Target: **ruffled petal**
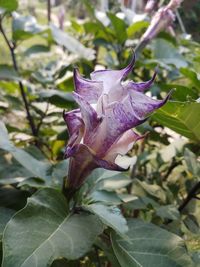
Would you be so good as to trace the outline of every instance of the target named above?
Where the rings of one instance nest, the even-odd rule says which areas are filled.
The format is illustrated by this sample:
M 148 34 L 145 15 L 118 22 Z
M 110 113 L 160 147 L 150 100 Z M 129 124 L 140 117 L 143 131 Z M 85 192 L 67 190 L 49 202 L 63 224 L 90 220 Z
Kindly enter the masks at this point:
M 96 112 L 88 102 L 81 96 L 76 93 L 73 93 L 74 98 L 76 102 L 77 102 L 80 107 L 82 118 L 85 125 L 85 129 L 84 138 L 87 138 L 90 133 L 94 130 L 99 123 L 100 121 L 100 117 L 99 119 Z
M 171 95 L 172 91 L 170 91 L 170 92 L 164 100 L 156 100 L 149 97 L 139 92 L 135 91 L 129 91 L 130 93 L 130 101 L 132 108 L 132 109 L 135 113 L 136 117 L 140 120 L 142 120 L 146 118 L 147 116 L 148 115 L 157 109 L 163 106 L 167 101 Z M 134 126 L 136 126 L 135 124 Z M 127 104 L 128 106 L 128 103 Z
M 101 96 L 103 89 L 103 83 L 100 81 L 94 81 L 87 79 L 83 78 L 79 73 L 77 69 L 74 69 L 74 76 L 75 92 L 83 97 L 88 103 L 93 104 L 91 103 L 96 103 L 100 96 Z
M 67 156 L 71 158 L 70 159 L 69 169 L 68 184 L 69 188 L 76 189 L 77 189 L 81 186 L 85 179 L 92 171 L 93 170 L 100 167 L 103 168 L 110 170 L 124 171 L 125 169 L 122 168 L 114 163 L 101 159 L 96 156 L 93 151 L 86 146 L 82 144 L 78 144 L 72 149 L 70 154 Z
M 114 161 L 119 154 L 121 155 L 125 155 L 133 146 L 137 141 L 144 138 L 146 136 L 144 135 L 141 136 L 137 134 L 131 129 L 127 131 L 110 147 L 110 148 L 107 152 L 106 156 L 104 158 L 105 160 Z
M 69 112 L 65 112 L 64 110 L 63 115 L 64 119 L 67 125 L 70 138 L 69 137 L 68 146 L 70 148 L 74 146 L 74 145 L 80 142 L 83 137 L 84 131 L 84 124 L 82 119 L 81 118 L 81 114 L 79 109 Z M 65 152 L 66 154 L 66 151 Z
M 107 94 L 110 90 L 111 88 L 115 88 L 115 86 L 121 82 L 130 72 L 134 66 L 135 60 L 135 53 L 130 63 L 126 68 L 119 70 L 100 70 L 92 72 L 91 75 L 90 74 L 92 80 L 97 81 L 103 81 L 104 91 L 103 93 Z
M 106 153 L 111 147 L 121 136 L 125 132 L 141 124 L 146 121 L 148 115 L 152 112 L 165 104 L 169 97 L 170 97 L 171 93 L 163 100 L 156 100 L 152 99 L 145 95 L 137 91 L 133 91 L 124 98 L 123 102 L 115 102 L 107 106 L 105 110 L 105 114 L 103 118 L 102 123 L 98 126 L 90 137 L 89 141 L 87 145 L 93 149 L 97 154 L 98 156 L 103 157 L 107 154 Z
M 150 88 L 154 81 L 156 77 L 157 73 L 156 71 L 151 79 L 149 81 L 145 82 L 136 83 L 132 81 L 129 82 L 123 85 L 123 87 L 124 87 L 129 90 L 134 90 L 139 92 L 143 92 L 148 89 Z
M 81 116 L 80 109 L 77 109 L 69 112 L 65 112 L 64 110 L 63 115 L 63 117 L 67 125 L 68 130 L 70 137 L 75 131 L 76 133 L 83 124 L 83 120 L 82 122 Z

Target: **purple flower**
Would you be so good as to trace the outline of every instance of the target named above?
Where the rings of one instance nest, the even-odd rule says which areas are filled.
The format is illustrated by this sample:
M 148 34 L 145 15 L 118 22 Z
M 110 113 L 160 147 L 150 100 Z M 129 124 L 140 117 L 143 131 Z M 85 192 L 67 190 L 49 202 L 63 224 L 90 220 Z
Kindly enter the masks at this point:
M 141 42 L 148 42 L 154 38 L 156 36 L 163 30 L 167 29 L 173 22 L 175 20 L 175 16 L 172 10 L 166 6 L 165 7 L 161 7 L 155 14 L 152 19 L 150 24 L 146 31 L 143 35 L 141 39 Z
M 77 69 L 74 70 L 74 81 L 75 87 L 74 98 L 80 108 L 69 112 L 64 112 L 64 118 L 68 128 L 70 138 L 65 153 L 66 158 L 70 158 L 70 163 L 67 183 L 68 187 L 75 190 L 79 188 L 93 169 L 100 167 L 111 170 L 124 170 L 114 162 L 118 154 L 125 155 L 132 147 L 136 141 L 144 137 L 135 133 L 132 129 L 145 121 L 150 113 L 164 105 L 169 97 L 169 95 L 163 100 L 155 100 L 148 97 L 143 92 L 150 87 L 156 77 L 156 73 L 151 80 L 146 82 L 136 83 L 132 81 L 123 82 L 134 66 L 135 56 L 132 60 L 126 68 L 119 70 L 102 70 L 91 73 L 91 80 L 83 78 L 79 73 Z

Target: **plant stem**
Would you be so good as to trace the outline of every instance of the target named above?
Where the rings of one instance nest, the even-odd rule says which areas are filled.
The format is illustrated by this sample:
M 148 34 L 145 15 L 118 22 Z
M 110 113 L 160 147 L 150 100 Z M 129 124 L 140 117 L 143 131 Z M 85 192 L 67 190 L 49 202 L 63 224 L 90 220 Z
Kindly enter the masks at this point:
M 27 118 L 29 122 L 33 136 L 37 137 L 37 131 L 32 117 L 30 113 L 28 101 L 26 97 L 25 90 L 22 82 L 20 80 L 18 83 L 20 91 L 24 104 L 26 110 Z M 10 42 L 9 41 L 4 30 L 2 26 L 2 21 L 0 21 L 0 32 L 1 32 L 8 47 L 10 51 L 11 56 L 13 64 L 13 66 L 16 72 L 19 73 L 19 71 L 16 59 L 15 52 L 15 47 L 14 43 Z
M 196 196 L 197 191 L 200 190 L 200 182 L 197 183 L 197 184 L 192 187 L 188 194 L 186 198 L 183 202 L 179 207 L 178 209 L 181 213 L 186 206 L 187 206 L 191 199 L 195 198 Z
M 51 0 L 47 0 L 47 12 L 48 24 L 50 24 L 51 20 Z
M 101 267 L 101 263 L 99 255 L 99 250 L 95 245 L 95 252 L 97 260 L 98 266 L 99 267 Z

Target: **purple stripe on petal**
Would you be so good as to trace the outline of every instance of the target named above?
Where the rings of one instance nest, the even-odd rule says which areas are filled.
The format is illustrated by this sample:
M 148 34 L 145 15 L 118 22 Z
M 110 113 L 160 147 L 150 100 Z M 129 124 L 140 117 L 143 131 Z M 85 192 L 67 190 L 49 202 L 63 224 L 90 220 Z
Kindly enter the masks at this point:
M 89 135 L 97 126 L 100 122 L 100 120 L 98 117 L 96 112 L 93 108 L 87 101 L 83 99 L 84 98 L 76 93 L 73 93 L 74 98 L 79 105 L 80 106 L 83 122 L 84 120 L 85 128 L 84 139 L 87 139 Z
M 123 85 L 126 89 L 130 90 L 134 90 L 139 92 L 143 92 L 148 89 L 150 88 L 154 81 L 156 77 L 157 73 L 156 71 L 151 79 L 149 81 L 145 82 L 136 83 L 132 81 L 128 82 L 128 83 Z
M 78 110 L 69 111 L 71 112 L 65 112 L 64 110 L 63 115 L 63 117 L 67 125 L 70 137 L 75 131 L 76 133 L 83 124 L 83 120 L 82 122 L 81 116 L 80 109 L 76 109 Z
M 135 91 L 128 91 L 130 92 L 130 96 L 132 109 L 137 117 L 137 118 L 141 120 L 145 119 L 148 115 L 157 109 L 163 106 L 167 101 L 171 95 L 172 91 L 170 92 L 164 100 L 156 100 L 149 97 L 139 92 Z
M 83 78 L 79 73 L 77 69 L 74 69 L 74 76 L 75 92 L 80 95 L 89 103 L 96 103 L 98 99 L 101 95 L 103 90 L 103 83 L 99 81 L 94 81 L 87 79 Z
M 119 166 L 114 163 L 101 159 L 95 156 L 94 152 L 91 150 L 86 146 L 82 144 L 78 144 L 72 149 L 74 150 L 69 153 L 70 155 L 69 173 L 68 180 L 68 186 L 71 188 L 77 189 L 81 186 L 85 179 L 92 171 L 93 170 L 100 167 L 110 170 L 124 171 L 126 170 Z
M 123 102 L 116 102 L 111 105 L 107 106 L 105 110 L 105 114 L 102 122 L 97 128 L 93 135 L 91 135 L 89 141 L 87 145 L 95 151 L 99 157 L 105 157 L 106 153 L 115 142 L 120 138 L 123 133 L 132 128 L 144 122 L 147 119 L 142 119 L 138 118 L 135 112 L 132 108 L 129 94 Z

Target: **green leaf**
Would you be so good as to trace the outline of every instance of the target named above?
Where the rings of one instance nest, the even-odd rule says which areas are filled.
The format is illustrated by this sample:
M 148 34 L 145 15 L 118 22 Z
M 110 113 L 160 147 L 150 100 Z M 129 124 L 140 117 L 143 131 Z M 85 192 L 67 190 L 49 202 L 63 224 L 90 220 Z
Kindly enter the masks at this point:
M 43 53 L 51 51 L 49 50 L 51 49 L 47 46 L 39 44 L 35 44 L 37 45 L 33 45 L 27 49 L 24 53 L 24 55 L 28 57 L 29 56 L 35 54 Z
M 89 195 L 89 198 L 91 198 L 93 202 L 100 202 L 110 205 L 118 205 L 122 202 L 121 201 L 117 194 L 115 193 L 117 192 L 110 192 L 103 190 L 97 190 L 93 192 Z
M 61 30 L 55 26 L 53 25 L 51 25 L 51 29 L 53 37 L 56 43 L 62 46 L 63 46 L 69 51 L 74 54 L 79 56 L 79 58 L 83 58 L 87 60 L 93 60 L 95 56 L 94 55 L 95 51 L 93 49 L 89 48 L 87 48 L 81 43 L 73 37 L 71 36 L 67 33 Z
M 166 84 L 167 83 L 162 83 L 161 85 L 160 83 L 161 90 L 164 91 L 169 92 L 172 88 L 176 88 L 175 89 L 173 92 L 172 99 L 174 100 L 183 102 L 188 100 L 188 97 L 193 98 L 191 99 L 196 100 L 198 97 L 198 92 L 195 88 L 189 87 L 188 87 L 174 83 Z
M 162 206 L 156 209 L 156 214 L 162 218 L 164 219 L 177 220 L 180 218 L 180 214 L 177 208 L 173 205 L 165 205 L 167 206 Z
M 136 33 L 136 32 L 140 32 L 141 30 L 145 29 L 149 26 L 149 22 L 145 21 L 138 21 L 131 25 L 126 29 L 128 37 L 131 38 L 133 38 Z
M 16 81 L 19 81 L 20 79 L 19 75 L 17 73 L 12 66 L 6 65 L 0 65 L 0 80 Z
M 157 200 L 158 199 L 165 203 L 166 200 L 166 196 L 164 191 L 159 185 L 155 184 L 150 184 L 145 181 L 141 181 L 137 179 L 134 179 L 133 182 L 133 189 L 134 195 L 139 196 L 149 196 L 153 197 Z
M 189 267 L 193 266 L 192 262 L 186 251 L 185 247 L 184 242 L 180 237 L 154 225 L 149 223 L 145 223 L 140 220 L 136 219 L 132 219 L 128 221 L 129 230 L 127 234 L 128 239 L 124 239 L 115 233 L 112 234 L 112 243 L 115 254 L 121 266 L 122 267 L 153 267 L 157 266 L 162 267 Z
M 18 4 L 17 0 L 0 0 L 0 8 L 5 9 L 7 11 L 11 12 L 17 9 L 18 8 Z
M 200 177 L 200 164 L 197 160 L 197 158 L 195 154 L 187 148 L 186 148 L 184 152 L 184 158 L 189 172 L 193 174 L 194 176 L 199 177 Z
M 17 213 L 8 223 L 5 230 L 3 240 L 3 260 L 2 267 L 18 267 L 35 266 L 40 267 L 49 266 L 53 261 L 55 259 L 62 257 L 72 260 L 82 257 L 91 247 L 97 237 L 103 230 L 102 224 L 96 216 L 82 213 L 73 215 L 68 214 L 68 208 L 66 198 L 59 192 L 52 189 L 45 189 L 39 191 L 30 198 L 28 200 L 26 207 Z
M 127 37 L 126 30 L 126 26 L 125 22 L 121 19 L 119 18 L 115 15 L 111 13 L 109 13 L 107 14 L 110 20 L 115 32 L 116 37 L 119 41 L 120 43 L 124 43 L 126 41 Z
M 189 78 L 194 86 L 200 91 L 200 74 L 196 72 L 190 68 L 191 69 L 187 68 L 181 68 L 180 71 L 185 77 Z
M 157 38 L 154 42 L 154 57 L 160 62 L 166 64 L 172 64 L 176 67 L 179 68 L 183 67 L 187 67 L 188 64 L 184 58 L 179 52 L 177 48 L 169 42 L 163 39 L 161 39 Z
M 93 204 L 85 206 L 83 207 L 85 208 L 91 212 L 97 215 L 104 224 L 112 228 L 117 232 L 121 234 L 125 234 L 128 230 L 127 223 L 125 219 L 122 215 L 120 210 L 117 207 L 113 206 L 108 206 L 96 203 L 97 204 Z
M 36 159 L 30 155 L 30 154 L 23 150 L 16 147 L 9 141 L 9 137 L 7 131 L 4 124 L 0 121 L 0 137 L 1 135 L 0 142 L 0 148 L 11 153 L 16 160 L 23 166 L 33 174 L 33 176 L 39 177 L 42 178 L 50 179 L 50 175 L 49 171 L 51 170 L 52 165 L 48 162 L 43 162 Z
M 44 99 L 48 99 L 50 103 L 60 107 L 60 106 L 63 107 L 63 106 L 67 104 L 65 103 L 74 102 L 72 95 L 73 94 L 71 94 L 67 92 L 63 92 L 58 90 L 52 89 L 48 89 L 44 90 L 40 90 L 38 93 L 39 96 Z
M 22 16 L 17 13 L 14 16 L 12 23 L 13 37 L 13 38 L 15 41 L 28 39 L 29 38 L 36 34 L 43 33 L 48 29 L 47 27 L 39 25 L 37 22 L 36 18 L 32 16 Z
M 168 102 L 168 103 L 164 105 L 161 109 L 157 110 L 156 113 L 151 117 L 161 124 L 188 138 L 198 142 L 200 139 L 200 119 L 199 121 L 200 115 L 200 103 L 190 102 Z
M 0 242 L 1 242 L 4 229 L 6 225 L 10 219 L 14 214 L 15 212 L 14 210 L 2 207 L 0 207 Z

